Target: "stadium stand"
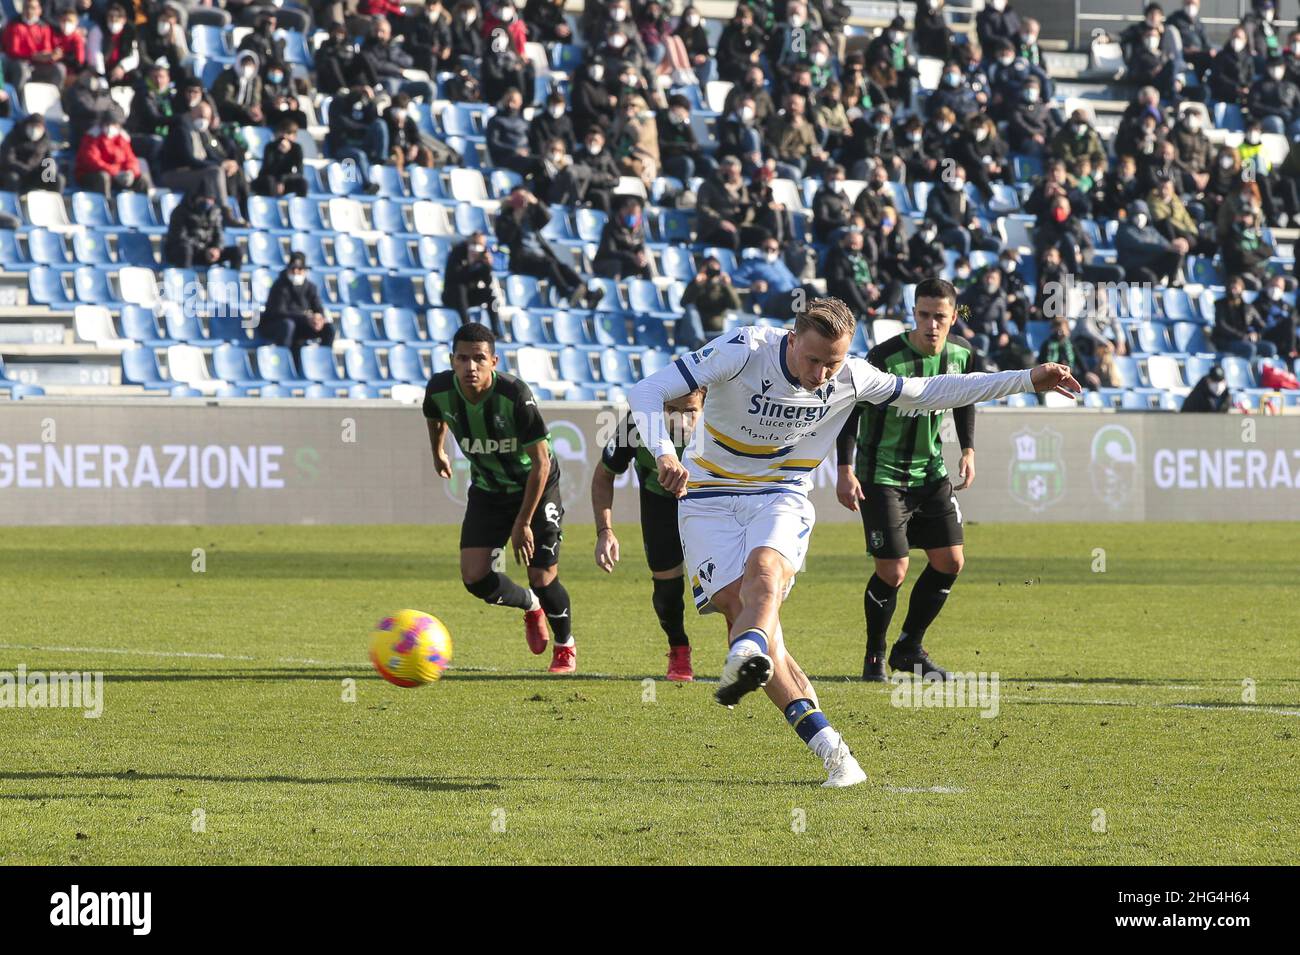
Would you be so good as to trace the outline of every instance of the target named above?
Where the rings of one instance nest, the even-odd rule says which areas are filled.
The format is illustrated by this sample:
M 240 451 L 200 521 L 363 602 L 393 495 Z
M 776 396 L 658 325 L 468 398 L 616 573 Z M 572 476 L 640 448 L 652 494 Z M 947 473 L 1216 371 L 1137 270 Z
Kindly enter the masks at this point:
M 143 28 L 161 3 L 137 3 L 136 69 L 95 76 L 95 64 L 70 64 L 64 87 L 23 77 L 10 57 L 0 121 L 0 213 L 12 219 L 0 233 L 0 396 L 85 395 L 387 398 L 448 365 L 447 344 L 462 320 L 486 320 L 500 333 L 502 367 L 527 379 L 543 397 L 608 400 L 673 358 L 694 285 L 730 281 L 743 305 L 706 326 L 707 337 L 748 321 L 789 325 L 792 288 L 840 295 L 859 313 L 855 354 L 906 328 L 917 279 L 938 273 L 961 288 L 960 324 L 989 368 L 1046 359 L 1070 361 L 1091 388 L 1082 407 L 1170 411 L 1217 364 L 1242 408 L 1260 408 L 1264 369 L 1296 374 L 1294 244 L 1300 224 L 1300 160 L 1288 136 L 1300 136 L 1300 37 L 1279 20 L 1260 56 L 1234 52 L 1232 23 L 1211 25 L 1215 47 L 1236 58 L 1245 87 L 1232 91 L 1223 60 L 1192 57 L 1183 24 L 1141 22 L 1075 50 L 1041 41 L 1028 11 L 923 7 L 905 22 L 890 3 L 809 3 L 807 27 L 776 21 L 765 2 L 747 28 L 731 3 L 704 1 L 698 31 L 678 15 L 652 23 L 639 2 L 628 22 L 608 19 L 609 3 L 568 3 L 562 22 L 530 4 L 503 19 L 511 0 L 487 0 L 474 26 L 412 4 L 391 15 L 402 46 L 383 43 L 369 14 L 326 25 L 295 6 L 311 29 L 252 32 L 241 23 L 190 22 L 187 50 L 171 63 Z M 521 184 L 550 214 L 540 235 L 589 290 L 569 300 L 550 273 L 509 270 L 511 256 L 496 230 Z M 79 187 L 77 138 L 125 137 L 153 168 L 147 192 L 115 177 L 108 194 Z M 284 341 L 260 320 L 282 274 L 300 254 L 333 336 L 300 327 Z M 197 182 L 212 189 L 222 261 L 176 261 L 172 216 Z M 59 180 L 22 173 L 28 115 L 41 114 Z M 464 245 L 482 232 L 491 297 L 466 297 Z M 256 77 L 237 73 L 236 50 L 258 52 Z M 727 157 L 738 158 L 743 195 L 724 183 Z M 779 261 L 766 261 L 759 248 L 767 236 L 781 241 Z M 514 86 L 527 104 L 518 115 L 500 107 Z M 610 253 L 628 234 L 643 257 Z M 207 101 L 214 125 L 193 125 Z M 604 130 L 604 149 L 592 148 L 591 128 Z M 719 277 L 702 269 L 709 256 L 722 263 Z M 738 51 L 761 50 L 757 67 Z M 6 30 L 20 21 L 6 3 Z M 1005 404 L 1039 407 L 1020 395 Z

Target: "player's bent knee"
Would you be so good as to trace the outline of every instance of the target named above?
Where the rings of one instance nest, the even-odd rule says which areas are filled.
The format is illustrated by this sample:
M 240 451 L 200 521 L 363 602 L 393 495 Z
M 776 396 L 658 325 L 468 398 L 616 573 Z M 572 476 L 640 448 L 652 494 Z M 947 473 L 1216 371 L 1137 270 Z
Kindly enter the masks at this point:
M 896 588 L 900 587 L 905 580 L 909 566 L 909 561 L 906 557 L 898 560 L 882 561 L 876 561 L 875 573 L 884 583 L 891 587 Z

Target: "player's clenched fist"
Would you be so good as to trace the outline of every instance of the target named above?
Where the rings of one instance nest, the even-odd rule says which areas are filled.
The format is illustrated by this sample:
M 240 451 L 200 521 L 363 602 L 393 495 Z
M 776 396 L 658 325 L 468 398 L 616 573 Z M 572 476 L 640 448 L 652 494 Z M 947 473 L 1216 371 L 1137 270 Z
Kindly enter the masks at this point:
M 837 480 L 836 493 L 837 499 L 841 505 L 856 513 L 859 509 L 858 501 L 865 499 L 861 485 L 850 466 L 840 466 Z
M 1031 379 L 1037 393 L 1053 391 L 1071 398 L 1082 391 L 1081 386 L 1073 376 L 1068 365 L 1057 363 L 1044 363 L 1033 368 L 1031 372 Z
M 688 477 L 688 473 L 685 467 L 675 455 L 665 454 L 657 458 L 659 484 L 668 492 L 679 498 L 685 496 Z

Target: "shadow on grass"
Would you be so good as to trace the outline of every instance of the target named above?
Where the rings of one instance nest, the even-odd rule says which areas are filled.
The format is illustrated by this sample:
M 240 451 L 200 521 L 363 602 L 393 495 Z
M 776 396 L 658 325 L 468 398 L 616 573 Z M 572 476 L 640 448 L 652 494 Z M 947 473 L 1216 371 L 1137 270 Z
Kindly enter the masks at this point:
M 286 775 L 241 775 L 128 771 L 116 772 L 74 771 L 0 771 L 0 780 L 53 780 L 64 781 L 109 779 L 124 782 L 195 782 L 255 784 L 334 785 L 361 784 L 381 784 L 401 786 L 426 791 L 456 791 L 497 790 L 501 788 L 497 782 L 417 777 L 310 777 Z M 35 799 L 44 797 L 19 794 L 0 794 L 0 798 Z M 107 798 L 130 798 L 118 795 Z M 77 798 L 74 793 L 66 798 Z

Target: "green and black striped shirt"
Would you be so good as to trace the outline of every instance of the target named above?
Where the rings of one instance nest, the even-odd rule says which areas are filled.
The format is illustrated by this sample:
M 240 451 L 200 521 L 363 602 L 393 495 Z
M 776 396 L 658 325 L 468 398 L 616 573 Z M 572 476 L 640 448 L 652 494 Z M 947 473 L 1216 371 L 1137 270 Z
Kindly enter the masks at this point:
M 881 407 L 861 402 L 846 421 L 837 442 L 838 463 L 847 463 L 851 449 L 856 445 L 855 473 L 861 483 L 905 487 L 922 486 L 947 476 L 943 459 L 940 433 L 944 411 L 903 411 L 893 405 Z M 927 356 L 916 350 L 905 333 L 872 347 L 867 360 L 881 370 L 902 377 L 925 377 L 943 374 L 959 374 L 975 370 L 973 350 L 964 339 L 950 335 L 939 355 Z M 974 406 L 955 409 L 953 414 L 961 449 L 973 448 L 974 430 Z
M 470 462 L 472 482 L 484 491 L 506 494 L 522 492 L 533 462 L 525 450 L 540 441 L 546 441 L 551 454 L 547 485 L 558 480 L 559 471 L 548 429 L 531 391 L 525 382 L 511 375 L 494 372 L 492 385 L 479 403 L 472 403 L 465 397 L 453 372 L 445 371 L 434 375 L 427 384 L 422 413 L 427 419 L 443 421 L 449 428 L 461 451 Z

